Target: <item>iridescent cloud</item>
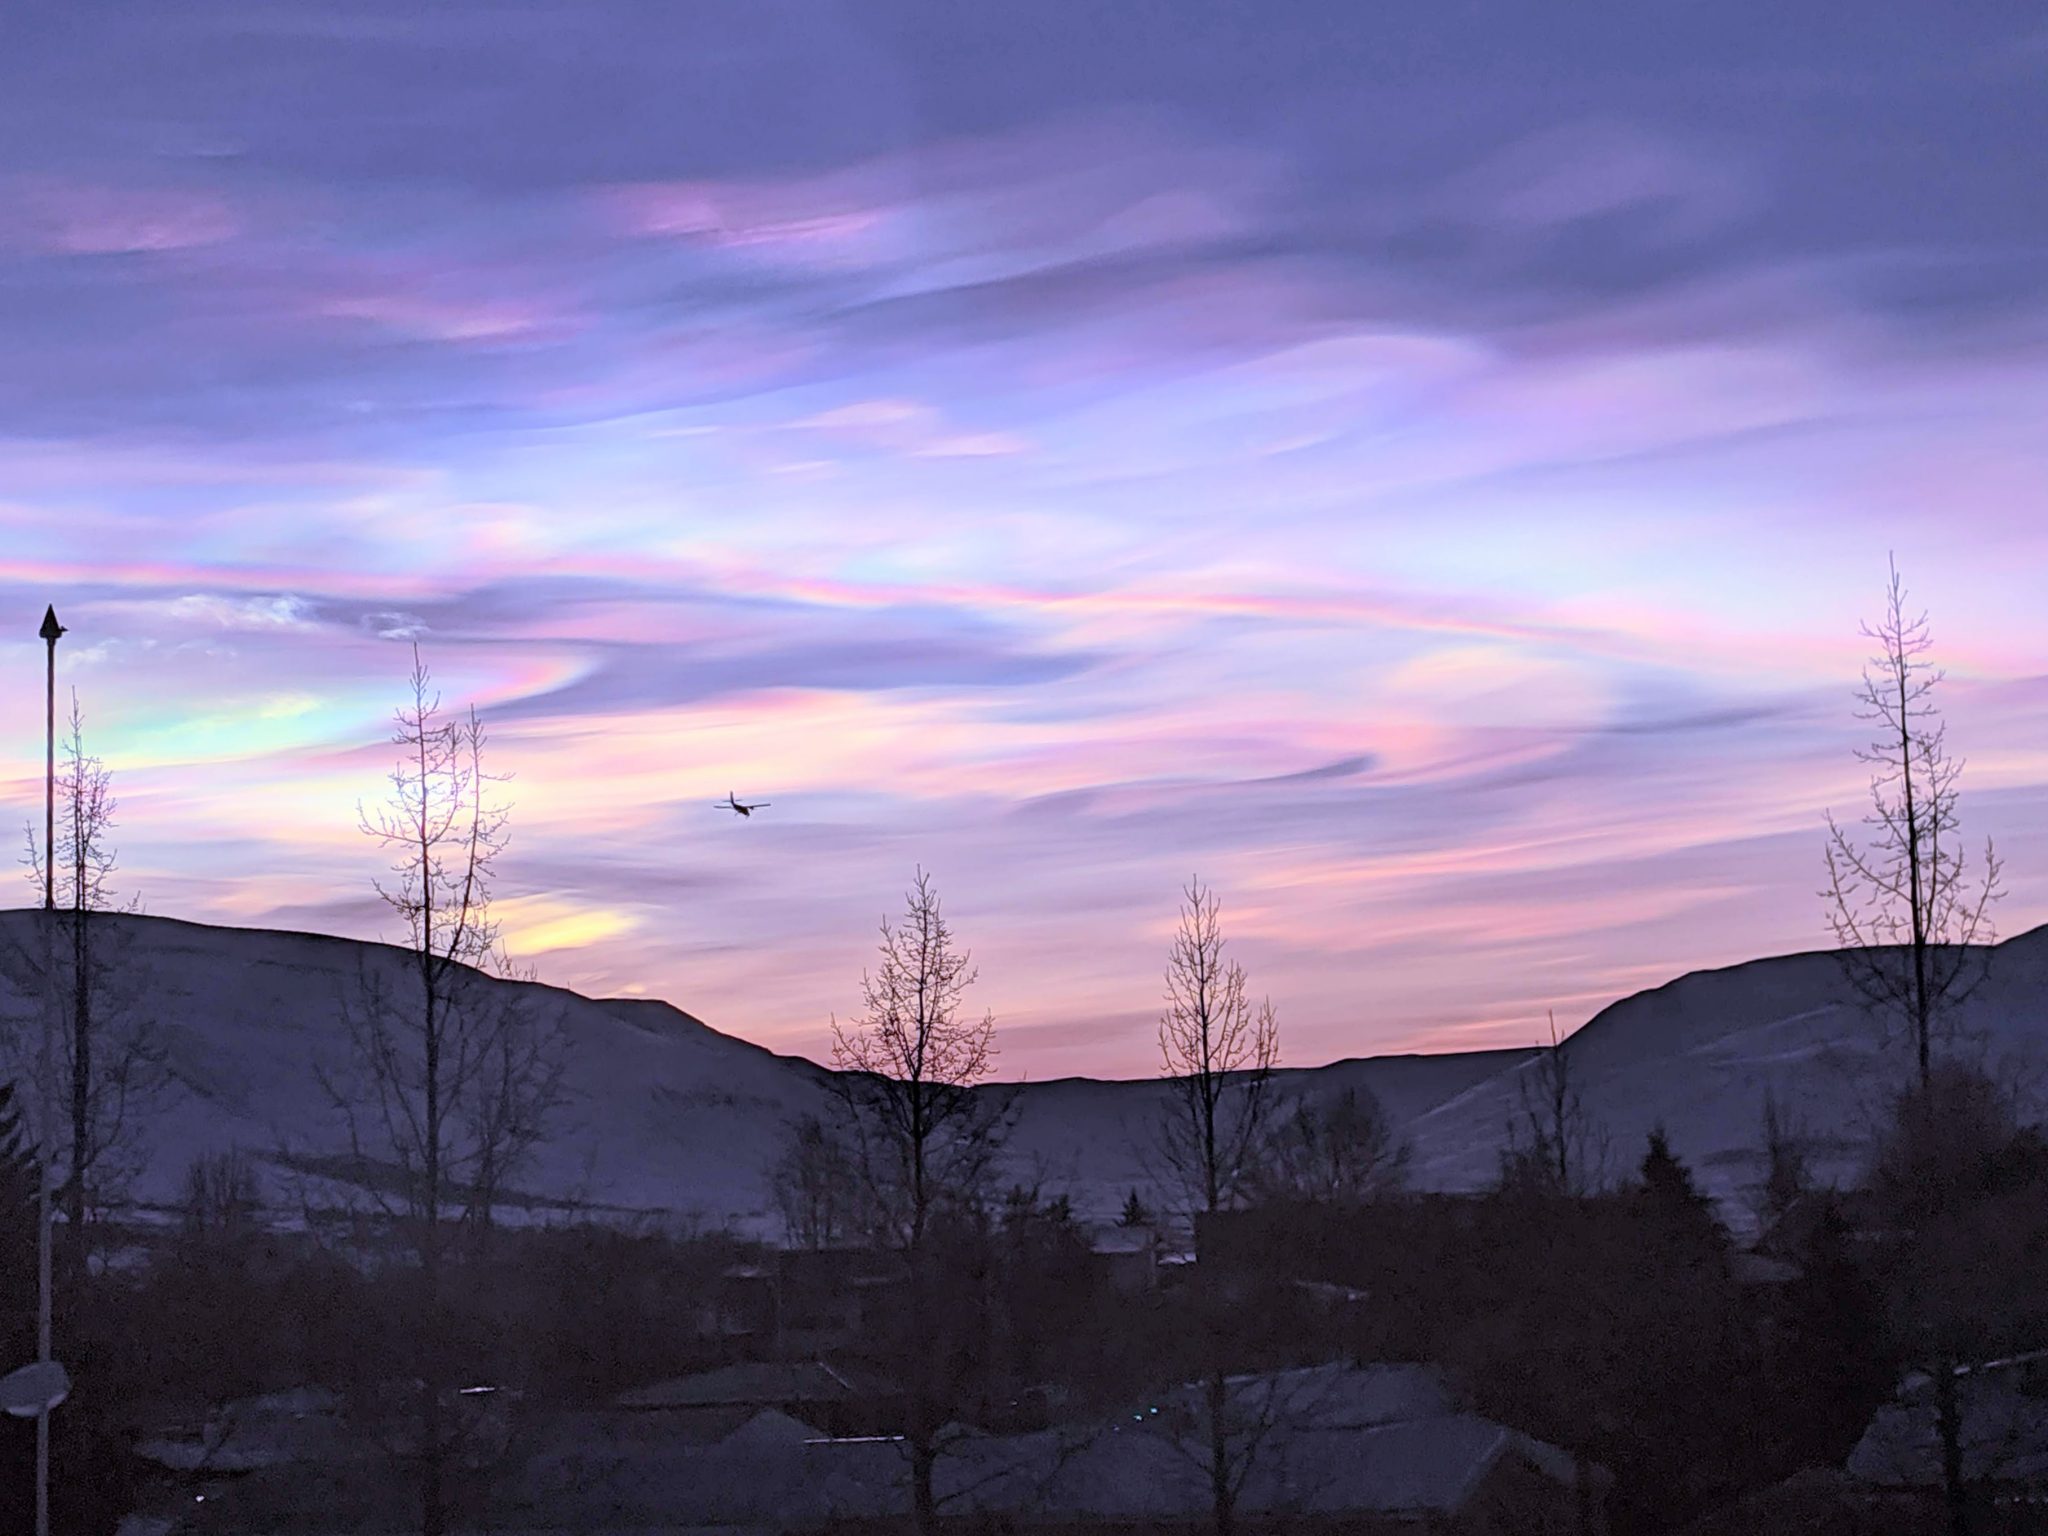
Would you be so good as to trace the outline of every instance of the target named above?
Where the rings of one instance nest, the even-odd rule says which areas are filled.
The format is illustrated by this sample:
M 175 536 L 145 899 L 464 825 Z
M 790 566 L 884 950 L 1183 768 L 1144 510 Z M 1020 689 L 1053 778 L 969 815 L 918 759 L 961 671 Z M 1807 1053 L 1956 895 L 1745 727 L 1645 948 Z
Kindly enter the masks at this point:
M 1643 17 L 1284 0 L 1265 6 L 931 8 L 786 0 L 733 13 L 622 0 L 405 9 L 361 4 L 143 6 L 27 33 L 0 58 L 0 591 L 24 621 L 12 646 L 18 722 L 39 719 L 36 619 L 52 599 L 70 625 L 62 668 L 121 787 L 124 878 L 156 912 L 374 934 L 373 854 L 355 830 L 414 640 L 455 703 L 483 710 L 517 802 L 504 905 L 508 936 L 553 982 L 660 996 L 778 1048 L 818 1051 L 915 863 L 935 869 L 1005 1027 L 1008 1070 L 1142 1072 L 1178 883 L 1210 878 L 1295 1059 L 1519 1041 L 1686 968 L 1824 941 L 1813 894 L 1820 813 L 1860 795 L 1847 697 L 1889 549 L 1935 612 L 1974 828 L 2009 844 L 2008 929 L 2048 917 L 2048 635 L 2037 573 L 2048 566 L 2048 287 L 2037 39 L 1986 17 L 1796 19 L 1750 6 Z M 0 782 L 28 818 L 41 746 L 29 724 L 0 744 Z M 749 824 L 710 808 L 729 789 L 775 801 Z

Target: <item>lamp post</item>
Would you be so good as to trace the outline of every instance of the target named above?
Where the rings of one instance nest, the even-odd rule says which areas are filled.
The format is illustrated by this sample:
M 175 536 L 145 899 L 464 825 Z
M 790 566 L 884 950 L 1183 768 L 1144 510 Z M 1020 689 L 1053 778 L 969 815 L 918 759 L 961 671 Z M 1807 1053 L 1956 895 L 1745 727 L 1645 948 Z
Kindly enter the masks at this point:
M 39 633 L 47 648 L 46 729 L 46 838 L 44 846 L 45 882 L 45 912 L 54 912 L 54 742 L 55 658 L 57 641 L 67 631 L 57 620 L 53 605 L 48 605 Z
M 47 1373 L 52 1363 L 52 1218 L 50 1194 L 50 1163 L 54 1145 L 54 1115 L 52 1103 L 52 1037 L 55 1025 L 54 789 L 55 659 L 57 640 L 66 632 L 50 605 L 38 633 L 47 647 L 46 778 L 45 898 L 43 919 L 44 957 L 44 1018 L 39 1062 L 38 1233 L 38 1366 Z M 36 1464 L 36 1536 L 49 1536 L 50 1402 L 44 1402 L 37 1413 Z

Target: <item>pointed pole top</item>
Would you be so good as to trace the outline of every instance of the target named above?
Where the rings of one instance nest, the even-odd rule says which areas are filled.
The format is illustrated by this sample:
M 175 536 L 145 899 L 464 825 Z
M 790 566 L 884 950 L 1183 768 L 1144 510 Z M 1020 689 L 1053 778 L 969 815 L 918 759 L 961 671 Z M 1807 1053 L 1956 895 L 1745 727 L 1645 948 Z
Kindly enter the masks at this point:
M 58 621 L 54 611 L 54 605 L 46 607 L 46 613 L 40 629 L 40 637 L 53 644 L 66 630 Z

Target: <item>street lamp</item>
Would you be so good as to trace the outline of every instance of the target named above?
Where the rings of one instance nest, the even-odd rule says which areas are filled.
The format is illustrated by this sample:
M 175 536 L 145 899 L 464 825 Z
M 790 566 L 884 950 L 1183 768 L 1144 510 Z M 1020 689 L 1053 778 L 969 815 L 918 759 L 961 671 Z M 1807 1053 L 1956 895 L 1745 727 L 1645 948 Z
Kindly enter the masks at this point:
M 44 1019 L 38 1066 L 39 1127 L 38 1168 L 38 1357 L 34 1366 L 5 1378 L 20 1406 L 10 1401 L 9 1412 L 23 1412 L 32 1402 L 37 1424 L 36 1459 L 36 1536 L 49 1536 L 49 1496 L 50 1410 L 63 1400 L 69 1385 L 52 1354 L 52 1216 L 50 1196 L 50 1165 L 54 1144 L 54 1116 L 52 1082 L 52 1044 L 56 1011 L 55 993 L 54 804 L 55 659 L 57 640 L 66 632 L 49 605 L 39 631 L 47 649 L 45 888 L 43 924 L 44 974 Z
M 67 631 L 57 620 L 53 605 L 48 605 L 39 633 L 47 646 L 46 737 L 46 837 L 44 846 L 45 880 L 45 912 L 54 911 L 54 742 L 55 658 L 57 641 Z

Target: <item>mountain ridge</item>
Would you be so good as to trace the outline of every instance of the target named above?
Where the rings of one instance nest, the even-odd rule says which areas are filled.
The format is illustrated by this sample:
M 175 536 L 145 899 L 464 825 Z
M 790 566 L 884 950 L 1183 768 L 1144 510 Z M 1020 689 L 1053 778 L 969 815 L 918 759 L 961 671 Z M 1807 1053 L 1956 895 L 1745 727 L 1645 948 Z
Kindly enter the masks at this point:
M 1807 1130 L 1829 1174 L 1854 1172 L 1840 1152 L 1872 1095 L 1854 1084 L 1882 1080 L 1884 1051 L 1843 980 L 1835 952 L 1816 949 L 1694 971 L 1610 1003 L 1565 1041 L 1590 1114 L 1610 1132 L 1615 1174 L 1631 1168 L 1650 1126 L 1660 1124 L 1712 1194 L 1739 1204 L 1754 1177 L 1762 1096 L 1768 1090 Z M 776 1230 L 767 1178 L 790 1120 L 827 1110 L 832 1068 L 724 1033 L 665 999 L 591 997 L 544 983 L 486 979 L 491 988 L 517 988 L 570 1036 L 571 1114 L 519 1184 L 525 1197 L 768 1235 Z M 268 1163 L 334 1154 L 334 1117 L 319 1095 L 314 1065 L 334 1065 L 343 1039 L 332 1024 L 363 977 L 404 967 L 407 950 L 378 941 L 133 914 L 106 914 L 111 946 L 138 968 L 182 1093 L 148 1121 L 133 1195 L 141 1205 L 170 1205 L 193 1157 L 237 1145 Z M 1418 1188 L 1476 1189 L 1492 1178 L 1535 1048 L 1357 1057 L 1279 1071 L 1275 1088 L 1285 1096 L 1366 1087 L 1411 1141 Z M 1016 1103 L 1006 1174 L 1070 1192 L 1084 1217 L 1110 1220 L 1133 1188 L 1160 1200 L 1145 1152 L 1168 1092 L 1162 1080 L 1071 1077 L 988 1084 Z M 2048 925 L 1993 947 L 1985 986 L 1964 1010 L 1963 1026 L 2009 1058 L 2048 1056 Z M 0 952 L 25 953 L 38 909 L 0 911 Z M 12 974 L 0 974 L 6 1017 L 19 1032 L 34 1010 Z

